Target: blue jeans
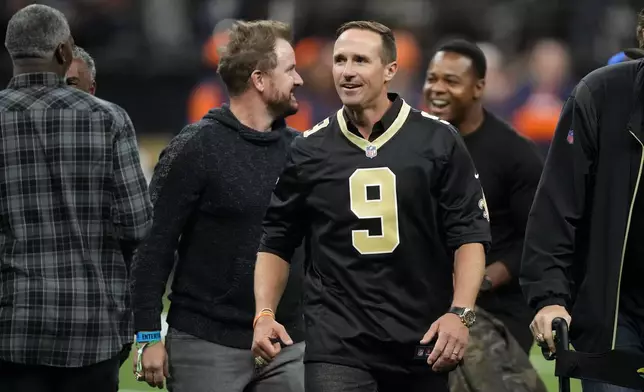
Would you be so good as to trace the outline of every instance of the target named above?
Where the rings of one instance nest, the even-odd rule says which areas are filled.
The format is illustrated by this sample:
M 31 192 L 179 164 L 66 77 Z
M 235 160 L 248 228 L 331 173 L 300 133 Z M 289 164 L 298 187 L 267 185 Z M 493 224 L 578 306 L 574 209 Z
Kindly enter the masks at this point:
M 618 321 L 616 341 L 616 348 L 637 353 L 644 355 L 644 326 L 641 321 L 627 314 L 620 313 L 618 317 Z M 590 381 L 582 380 L 582 386 L 583 392 L 639 392 L 639 390 Z

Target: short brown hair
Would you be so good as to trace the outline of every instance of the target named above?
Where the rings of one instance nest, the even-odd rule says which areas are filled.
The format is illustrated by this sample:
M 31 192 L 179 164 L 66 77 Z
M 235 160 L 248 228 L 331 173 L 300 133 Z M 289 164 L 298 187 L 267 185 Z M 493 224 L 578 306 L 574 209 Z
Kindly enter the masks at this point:
M 638 20 L 636 32 L 638 43 L 640 48 L 644 49 L 644 9 L 643 9 L 639 12 L 638 16 Z
M 382 51 L 381 56 L 383 63 L 390 63 L 396 61 L 397 57 L 397 49 L 394 34 L 390 28 L 378 22 L 372 21 L 351 21 L 343 24 L 336 32 L 336 39 L 343 33 L 348 30 L 355 29 L 372 31 L 380 35 L 382 40 Z
M 229 33 L 229 40 L 221 55 L 218 67 L 218 72 L 227 88 L 229 96 L 236 96 L 246 91 L 250 76 L 256 69 L 266 72 L 274 69 L 277 65 L 277 58 L 275 52 L 276 41 L 280 38 L 291 42 L 292 38 L 292 31 L 289 25 L 282 22 L 270 20 L 259 20 L 255 21 L 240 21 L 235 23 Z

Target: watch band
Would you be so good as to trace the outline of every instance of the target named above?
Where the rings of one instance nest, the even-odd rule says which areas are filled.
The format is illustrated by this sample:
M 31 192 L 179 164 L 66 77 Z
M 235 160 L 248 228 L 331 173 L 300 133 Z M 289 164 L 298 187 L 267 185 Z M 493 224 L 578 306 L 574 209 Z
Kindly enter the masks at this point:
M 467 308 L 461 307 L 452 306 L 451 308 L 450 306 L 449 312 L 452 313 L 462 316 L 464 312 L 465 312 Z

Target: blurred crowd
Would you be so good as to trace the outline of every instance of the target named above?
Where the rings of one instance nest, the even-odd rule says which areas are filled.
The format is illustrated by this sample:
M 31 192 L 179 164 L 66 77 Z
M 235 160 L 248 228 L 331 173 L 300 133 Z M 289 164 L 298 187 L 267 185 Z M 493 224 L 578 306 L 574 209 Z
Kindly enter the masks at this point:
M 636 46 L 635 34 L 636 16 L 642 4 L 632 0 L 449 0 L 401 0 L 394 2 L 379 0 L 42 0 L 37 2 L 51 5 L 63 11 L 69 19 L 77 43 L 88 50 L 97 62 L 98 96 L 118 103 L 130 112 L 140 137 L 143 157 L 148 166 L 153 166 L 161 148 L 187 122 L 197 120 L 210 108 L 226 101 L 226 94 L 216 74 L 218 49 L 225 40 L 226 29 L 234 19 L 276 19 L 291 23 L 294 27 L 298 67 L 306 83 L 299 91 L 300 112 L 287 120 L 296 129 L 305 130 L 322 119 L 339 106 L 331 78 L 331 54 L 335 28 L 345 21 L 355 19 L 374 19 L 393 27 L 396 32 L 400 70 L 392 87 L 411 104 L 422 108 L 424 104 L 421 94 L 427 63 L 433 47 L 445 39 L 460 36 L 478 42 L 486 54 L 488 66 L 485 100 L 487 108 L 512 124 L 515 128 L 539 143 L 545 154 L 564 99 L 581 76 L 593 69 L 604 65 L 610 56 L 623 48 Z M 35 1 L 21 0 L 3 0 L 0 5 L 0 27 L 3 32 L 9 17 L 18 9 Z M 0 80 L 8 81 L 10 76 L 10 60 L 4 52 L 0 64 Z

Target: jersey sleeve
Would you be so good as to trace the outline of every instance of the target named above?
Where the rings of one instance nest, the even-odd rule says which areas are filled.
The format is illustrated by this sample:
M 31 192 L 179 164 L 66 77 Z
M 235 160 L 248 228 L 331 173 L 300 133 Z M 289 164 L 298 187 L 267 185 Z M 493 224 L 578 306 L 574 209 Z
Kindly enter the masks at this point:
M 448 248 L 455 250 L 466 243 L 482 243 L 487 253 L 491 243 L 491 238 L 489 222 L 489 215 L 485 198 L 474 164 L 461 137 L 453 127 L 449 126 L 447 148 L 447 152 L 439 168 L 438 193 L 438 203 Z
M 303 136 L 297 136 L 294 140 L 288 155 L 286 164 L 278 180 L 271 197 L 263 222 L 263 233 L 260 241 L 259 252 L 272 253 L 289 262 L 295 250 L 302 242 L 306 225 L 305 201 L 306 197 L 306 186 L 301 175 L 298 162 L 301 155 L 297 146 Z

